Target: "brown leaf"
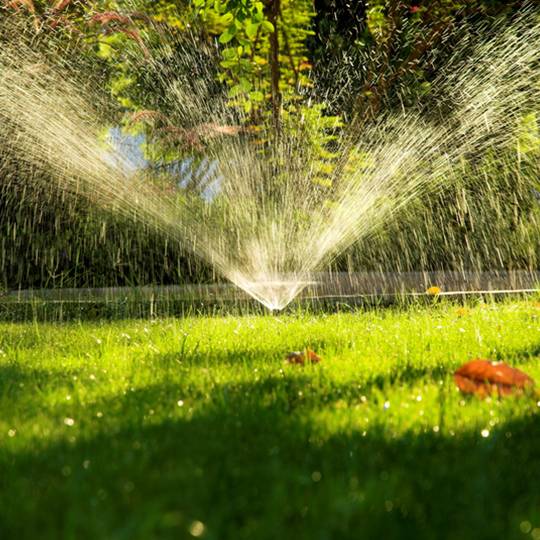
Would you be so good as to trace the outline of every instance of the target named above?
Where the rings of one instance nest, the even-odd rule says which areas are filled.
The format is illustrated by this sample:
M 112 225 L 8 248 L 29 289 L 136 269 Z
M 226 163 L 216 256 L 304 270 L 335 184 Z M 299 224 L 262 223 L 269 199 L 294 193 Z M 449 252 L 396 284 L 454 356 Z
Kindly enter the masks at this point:
M 475 359 L 465 364 L 455 371 L 454 376 L 455 381 L 459 389 L 465 393 L 473 393 L 481 397 L 485 397 L 496 394 L 500 396 L 506 396 L 512 394 L 522 394 L 526 388 L 532 388 L 534 385 L 534 381 L 531 377 L 519 370 L 501 362 L 495 362 L 483 359 Z
M 295 351 L 288 354 L 286 358 L 287 362 L 292 363 L 290 364 L 304 365 L 306 362 L 314 364 L 318 363 L 323 359 L 310 349 L 308 348 L 304 351 Z

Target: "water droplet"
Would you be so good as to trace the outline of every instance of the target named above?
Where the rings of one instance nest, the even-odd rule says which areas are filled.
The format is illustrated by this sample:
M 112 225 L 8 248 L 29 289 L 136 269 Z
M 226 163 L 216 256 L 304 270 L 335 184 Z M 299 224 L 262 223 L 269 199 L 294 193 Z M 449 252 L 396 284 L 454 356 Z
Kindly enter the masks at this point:
M 13 437 L 16 435 L 16 430 L 14 429 L 10 429 L 8 432 L 8 436 L 12 438 Z
M 481 436 L 484 438 L 485 438 L 489 437 L 490 433 L 491 432 L 487 429 L 483 429 L 481 432 Z
M 438 433 L 440 429 L 438 425 L 434 425 L 436 426 L 433 426 L 433 432 Z
M 195 537 L 199 537 L 202 536 L 205 530 L 205 524 L 200 521 L 193 521 L 190 526 L 189 529 L 190 534 Z
M 64 424 L 67 426 L 73 426 L 75 424 L 75 420 L 72 418 L 66 417 L 64 420 Z
M 530 522 L 528 521 L 524 521 L 520 523 L 520 530 L 525 534 L 529 533 L 531 530 L 532 526 Z
M 184 401 L 183 400 L 179 400 L 178 399 L 177 404 L 179 407 L 183 407 L 184 403 Z
M 311 476 L 313 482 L 318 482 L 322 479 L 322 475 L 320 471 L 314 471 Z
M 385 401 L 384 405 L 383 406 L 384 409 L 386 410 L 390 408 L 390 403 L 389 401 Z

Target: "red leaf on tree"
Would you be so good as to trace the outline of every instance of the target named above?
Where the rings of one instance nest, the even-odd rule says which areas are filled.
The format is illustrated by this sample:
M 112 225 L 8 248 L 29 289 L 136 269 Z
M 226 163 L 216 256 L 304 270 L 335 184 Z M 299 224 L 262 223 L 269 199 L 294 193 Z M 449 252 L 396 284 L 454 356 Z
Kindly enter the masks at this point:
M 137 29 L 131 29 L 121 27 L 116 30 L 124 34 L 137 43 L 142 51 L 145 57 L 148 58 L 150 57 L 150 53 L 143 40 L 140 33 Z
M 123 25 L 131 25 L 132 23 L 131 19 L 127 16 L 126 16 L 114 11 L 109 11 L 95 14 L 90 21 L 101 25 L 107 25 L 113 22 Z
M 12 0 L 5 3 L 5 7 L 13 9 L 19 11 L 21 7 L 26 8 L 33 16 L 33 20 L 34 26 L 36 31 L 39 31 L 41 26 L 41 22 L 40 18 L 37 13 L 33 0 Z
M 298 351 L 292 352 L 288 354 L 286 359 L 290 364 L 304 365 L 306 362 L 314 364 L 318 363 L 323 359 L 310 349 L 308 348 L 304 351 Z
M 21 7 L 26 7 L 32 14 L 36 14 L 36 9 L 33 0 L 13 0 L 9 2 L 7 2 L 7 7 L 10 8 L 18 9 Z
M 143 121 L 146 122 L 153 122 L 156 120 L 167 120 L 163 114 L 158 111 L 153 110 L 145 109 L 132 114 L 128 121 L 131 123 L 135 123 Z
M 58 12 L 63 10 L 70 4 L 72 0 L 59 0 L 54 4 L 53 9 L 53 10 Z
M 454 376 L 455 381 L 459 389 L 465 393 L 473 393 L 482 397 L 486 397 L 492 395 L 506 396 L 512 394 L 522 394 L 525 389 L 534 387 L 534 380 L 525 373 L 502 362 L 495 362 L 483 359 L 475 359 L 465 364 L 455 371 Z
M 221 135 L 235 135 L 240 133 L 245 130 L 242 126 L 232 125 L 221 125 L 214 123 L 208 123 L 206 124 L 201 124 L 198 128 L 201 133 L 202 134 L 208 137 L 213 137 Z
M 132 18 L 114 11 L 96 13 L 90 20 L 93 23 L 101 25 L 108 33 L 117 32 L 122 33 L 137 43 L 142 51 L 146 58 L 149 58 L 150 54 L 137 28 L 133 27 Z M 112 26 L 110 26 L 111 23 L 116 23 Z

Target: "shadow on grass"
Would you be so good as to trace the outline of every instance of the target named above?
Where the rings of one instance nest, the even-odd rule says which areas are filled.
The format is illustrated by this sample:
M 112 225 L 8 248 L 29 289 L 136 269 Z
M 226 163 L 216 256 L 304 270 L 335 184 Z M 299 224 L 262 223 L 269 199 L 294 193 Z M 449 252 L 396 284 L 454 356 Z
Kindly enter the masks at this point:
M 5 364 L 0 364 L 0 396 L 4 398 L 8 398 L 12 403 L 17 400 L 25 400 L 36 396 L 36 392 L 44 391 L 50 389 L 51 385 L 59 386 L 68 382 L 73 382 L 72 377 L 76 370 L 64 370 L 56 372 L 49 370 L 26 366 L 21 367 L 17 362 Z
M 231 359 L 232 355 L 213 356 L 209 359 L 203 356 L 192 358 L 184 363 L 177 363 L 175 356 L 168 354 L 154 356 L 151 364 L 156 366 L 156 379 L 154 383 L 126 391 L 125 395 L 112 396 L 96 403 L 91 397 L 87 398 L 87 408 L 93 412 L 109 410 L 123 418 L 133 412 L 144 416 L 146 410 L 164 403 L 176 403 L 180 396 L 190 396 L 193 400 L 210 398 L 212 402 L 228 406 L 228 399 L 239 400 L 238 395 L 247 396 L 270 397 L 274 400 L 280 400 L 288 413 L 300 404 L 304 407 L 326 407 L 339 400 L 351 405 L 359 403 L 361 396 L 370 397 L 374 391 L 382 391 L 396 384 L 413 385 L 420 381 L 424 382 L 448 380 L 452 373 L 444 367 L 415 367 L 404 364 L 384 375 L 375 374 L 358 381 L 337 382 L 327 377 L 324 370 L 317 366 L 304 368 L 288 366 L 284 363 L 276 363 L 276 375 L 266 375 L 254 383 L 231 381 L 197 384 L 191 378 L 183 379 L 182 374 L 196 367 L 202 368 L 230 363 L 232 367 L 239 364 Z M 8 400 L 10 408 L 22 407 L 30 413 L 39 407 L 43 398 L 61 388 L 69 392 L 77 392 L 77 376 L 82 378 L 95 370 L 82 367 L 64 371 L 43 370 L 26 367 L 22 368 L 15 363 L 0 365 L 0 395 Z M 55 406 L 48 404 L 48 414 L 65 414 L 66 402 L 59 399 Z
M 504 349 L 495 351 L 494 355 L 494 359 L 498 361 L 512 361 L 512 363 L 525 363 L 534 358 L 540 358 L 540 342 L 529 344 L 523 347 L 515 348 L 504 348 Z
M 537 416 L 527 416 L 498 428 L 485 440 L 477 432 L 453 438 L 447 433 L 417 435 L 407 434 L 394 439 L 380 424 L 364 436 L 359 432 L 324 434 L 308 419 L 311 407 L 293 399 L 298 386 L 307 385 L 302 375 L 297 381 L 272 380 L 220 386 L 210 400 L 190 415 L 188 410 L 161 415 L 158 423 L 145 414 L 151 406 L 167 398 L 173 387 L 158 385 L 96 404 L 105 414 L 122 422 L 79 435 L 78 440 L 58 442 L 18 452 L 0 450 L 0 538 L 81 539 L 119 539 L 188 538 L 201 532 L 208 539 L 455 538 L 466 539 L 523 538 L 519 523 L 527 521 L 540 526 L 540 457 L 537 450 L 540 439 L 540 422 Z

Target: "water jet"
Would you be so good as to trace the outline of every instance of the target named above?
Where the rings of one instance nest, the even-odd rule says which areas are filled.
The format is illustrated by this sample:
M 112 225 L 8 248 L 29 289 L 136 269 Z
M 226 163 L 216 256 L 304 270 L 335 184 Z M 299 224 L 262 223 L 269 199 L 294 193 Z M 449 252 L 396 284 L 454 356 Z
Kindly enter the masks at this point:
M 186 46 L 174 52 L 162 42 L 152 51 L 141 69 L 164 74 L 167 100 L 175 105 L 167 119 L 161 113 L 149 111 L 130 117 L 127 129 L 138 123 L 140 130 L 150 122 L 153 131 L 162 130 L 160 142 L 174 140 L 176 155 L 167 163 L 156 161 L 153 168 L 129 153 L 117 154 L 101 136 L 107 123 L 93 105 L 100 90 L 81 86 L 77 73 L 21 39 L 4 48 L 0 54 L 1 152 L 48 174 L 66 195 L 81 197 L 106 211 L 145 223 L 209 263 L 216 271 L 271 310 L 283 309 L 307 287 L 318 285 L 310 276 L 326 267 L 356 241 L 368 243 L 405 209 L 422 198 L 436 194 L 458 182 L 466 160 L 473 167 L 489 155 L 516 146 L 521 119 L 540 104 L 538 81 L 540 61 L 540 25 L 529 12 L 524 14 L 487 41 L 478 40 L 468 57 L 460 57 L 460 47 L 431 85 L 439 96 L 429 110 L 406 110 L 399 114 L 389 112 L 352 135 L 338 130 L 328 158 L 317 159 L 302 141 L 301 124 L 274 138 L 271 129 L 256 132 L 240 126 L 249 126 L 249 118 L 232 109 L 227 93 L 215 93 L 215 81 L 205 71 L 194 81 L 180 74 L 176 79 L 163 67 L 173 62 L 186 66 L 194 59 Z M 139 140 L 141 145 L 153 145 L 148 137 Z M 30 183 L 38 181 L 38 175 L 25 179 Z M 486 236 L 490 226 L 484 223 Z

